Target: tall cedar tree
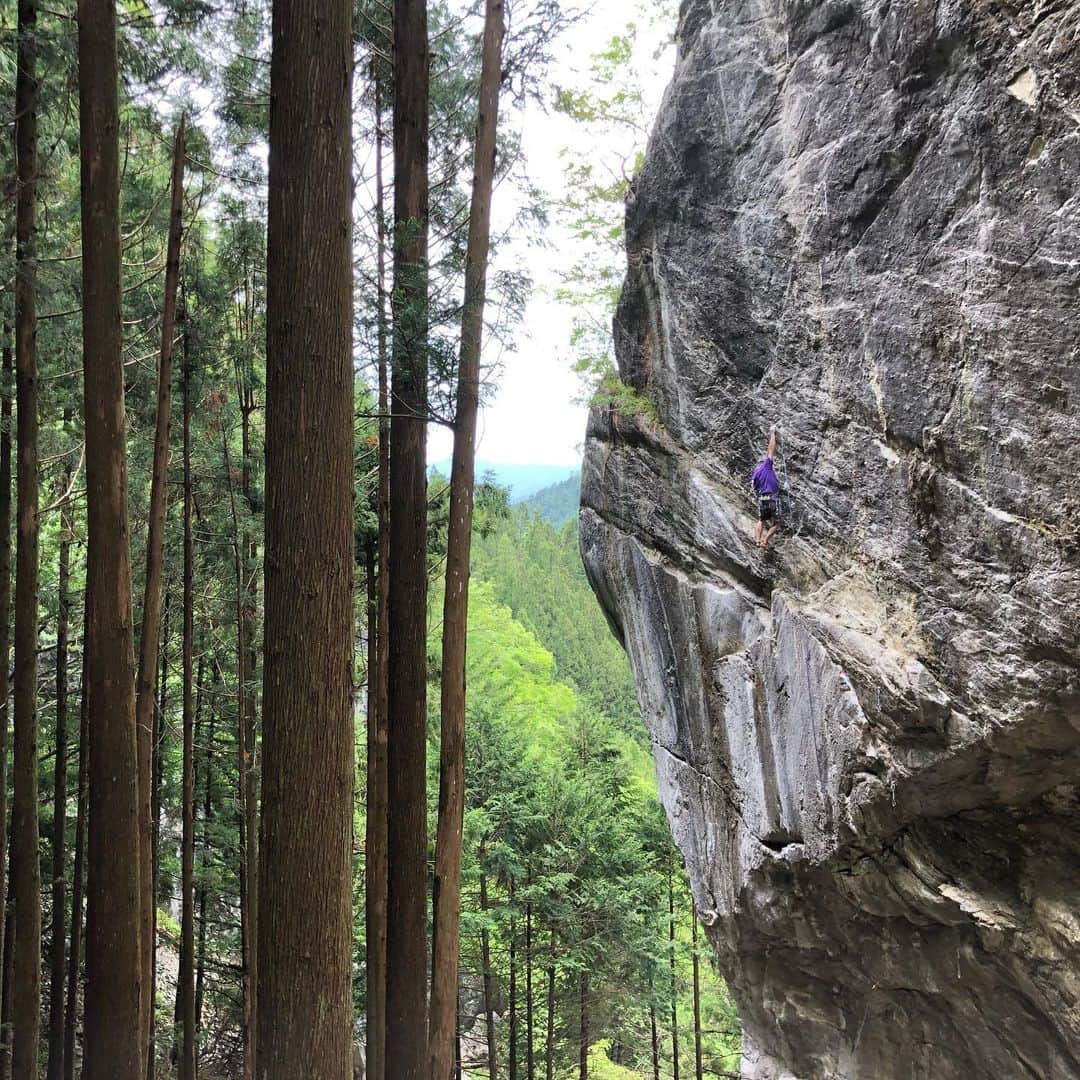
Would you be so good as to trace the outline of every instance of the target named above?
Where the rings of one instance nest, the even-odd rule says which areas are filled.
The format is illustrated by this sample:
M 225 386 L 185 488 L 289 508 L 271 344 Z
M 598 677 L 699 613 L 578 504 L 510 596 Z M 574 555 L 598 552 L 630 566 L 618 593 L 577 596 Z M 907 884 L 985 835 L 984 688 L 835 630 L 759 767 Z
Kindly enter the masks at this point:
M 47 1080 L 62 1080 L 64 1073 L 65 1047 L 65 984 L 66 962 L 65 875 L 65 852 L 67 788 L 67 724 L 70 600 L 69 592 L 71 544 L 73 529 L 73 517 L 70 497 L 64 494 L 74 468 L 69 460 L 62 473 L 61 490 L 61 529 L 58 558 L 58 613 L 55 674 L 56 684 L 52 859 L 52 899 Z M 70 428 L 73 412 L 69 407 L 64 414 L 65 429 Z
M 176 1013 L 180 1030 L 177 1034 L 179 1080 L 196 1080 L 196 1067 L 194 967 L 194 895 L 193 886 L 194 864 L 194 696 L 193 673 L 194 643 L 194 584 L 193 499 L 191 459 L 191 359 L 185 333 L 184 354 L 182 422 L 183 430 L 183 621 L 182 644 L 182 809 L 181 876 L 181 933 Z
M 64 1036 L 64 1080 L 74 1080 L 76 1024 L 83 934 L 83 912 L 87 801 L 87 781 L 89 738 L 87 700 L 85 691 L 87 638 L 86 629 L 86 617 L 84 613 L 83 641 L 82 688 L 80 695 L 80 729 L 77 774 L 75 845 L 73 861 L 71 934 L 68 960 Z
M 449 1080 L 453 1069 L 458 990 L 465 757 L 465 702 L 466 632 L 473 507 L 475 449 L 480 377 L 480 365 L 493 188 L 504 19 L 503 0 L 487 0 L 485 18 L 468 237 L 450 493 L 442 643 L 440 782 L 433 903 L 434 921 L 429 1060 L 430 1080 Z
M 385 1080 L 387 884 L 387 738 L 388 670 L 387 640 L 389 581 L 389 447 L 388 358 L 386 300 L 386 238 L 383 176 L 383 113 L 380 65 L 373 61 L 375 104 L 375 148 L 376 170 L 378 407 L 379 415 L 377 481 L 377 568 L 374 646 L 369 671 L 367 793 L 365 848 L 365 901 L 367 1074 L 370 1080 Z
M 351 154 L 352 6 L 348 0 L 274 0 L 272 25 L 267 294 L 265 629 L 262 796 L 258 935 L 257 1072 L 261 1080 L 342 1080 L 352 1069 L 352 831 L 354 764 L 352 697 L 353 438 Z
M 135 690 L 121 330 L 121 256 L 119 208 L 118 81 L 114 0 L 78 0 L 84 380 L 88 533 L 87 570 L 88 637 L 86 685 L 90 736 L 89 800 L 84 1080 L 141 1080 L 145 1067 L 140 1038 L 141 955 L 140 948 L 138 775 L 135 720 Z
M 172 362 L 182 235 L 183 177 L 185 145 L 185 122 L 182 115 L 175 134 L 171 179 L 171 198 L 157 388 L 156 417 L 146 555 L 146 566 L 136 694 L 136 714 L 140 793 L 140 889 L 144 992 L 142 999 L 141 1029 L 146 1040 L 149 1073 L 153 1052 L 153 1011 L 150 989 L 153 985 L 155 905 L 154 901 L 152 791 L 154 715 L 162 609 L 164 548 L 171 412 Z
M 394 0 L 394 237 L 392 418 L 390 440 L 390 492 L 388 784 L 388 884 L 386 1070 L 391 1080 L 419 1080 L 426 1075 L 427 988 L 426 821 L 426 692 L 427 530 L 426 441 L 428 358 L 428 142 L 429 57 L 426 0 Z
M 17 468 L 16 579 L 15 585 L 14 754 L 11 879 L 15 904 L 13 989 L 13 1077 L 17 1080 L 34 1080 L 37 1076 L 41 981 L 41 910 L 38 841 L 37 682 L 38 565 L 38 425 L 37 408 L 35 223 L 37 176 L 36 0 L 19 0 L 16 93 L 16 143 L 17 165 L 15 321 L 16 344 Z

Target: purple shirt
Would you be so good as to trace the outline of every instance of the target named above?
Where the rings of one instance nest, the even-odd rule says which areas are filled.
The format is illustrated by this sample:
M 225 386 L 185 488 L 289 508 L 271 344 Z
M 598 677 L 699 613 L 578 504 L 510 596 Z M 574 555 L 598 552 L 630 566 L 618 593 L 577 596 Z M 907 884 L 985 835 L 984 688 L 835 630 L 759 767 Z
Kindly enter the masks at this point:
M 778 495 L 780 488 L 774 469 L 771 458 L 765 458 L 757 465 L 752 474 L 752 485 L 755 492 L 759 495 Z

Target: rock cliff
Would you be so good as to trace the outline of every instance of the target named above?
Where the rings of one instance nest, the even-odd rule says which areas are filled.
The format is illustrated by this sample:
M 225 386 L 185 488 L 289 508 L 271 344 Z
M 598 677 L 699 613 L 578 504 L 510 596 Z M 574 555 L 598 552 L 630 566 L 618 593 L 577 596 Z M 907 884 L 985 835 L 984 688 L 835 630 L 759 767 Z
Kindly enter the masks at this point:
M 683 0 L 676 71 L 627 205 L 628 275 L 614 326 L 621 377 L 640 395 L 641 408 L 592 412 L 582 488 L 581 545 L 591 581 L 631 659 L 643 714 L 653 737 L 662 798 L 744 1027 L 745 1077 L 1080 1078 L 1080 334 L 1080 1 L 1048 0 Z M 788 487 L 785 531 L 772 551 L 756 549 L 747 476 L 776 422 Z

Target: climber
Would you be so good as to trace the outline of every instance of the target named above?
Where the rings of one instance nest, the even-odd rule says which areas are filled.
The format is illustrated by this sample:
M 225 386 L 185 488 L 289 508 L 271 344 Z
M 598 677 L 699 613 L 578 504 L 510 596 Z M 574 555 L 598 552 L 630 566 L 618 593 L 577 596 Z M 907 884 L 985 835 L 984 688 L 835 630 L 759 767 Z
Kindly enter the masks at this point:
M 755 529 L 755 537 L 757 545 L 764 548 L 780 526 L 780 485 L 774 469 L 773 460 L 776 453 L 776 429 L 774 425 L 770 429 L 770 435 L 767 456 L 754 468 L 751 479 L 752 487 L 758 503 L 758 519 Z

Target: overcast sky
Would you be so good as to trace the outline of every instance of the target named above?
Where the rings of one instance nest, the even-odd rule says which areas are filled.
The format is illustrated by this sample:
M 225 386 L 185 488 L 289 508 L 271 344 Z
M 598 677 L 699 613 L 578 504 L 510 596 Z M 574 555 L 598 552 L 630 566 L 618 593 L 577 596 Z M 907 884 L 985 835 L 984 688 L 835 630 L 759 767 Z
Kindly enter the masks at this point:
M 573 234 L 553 215 L 545 246 L 516 244 L 503 250 L 501 260 L 526 265 L 534 280 L 534 290 L 522 323 L 514 330 L 515 349 L 498 351 L 498 344 L 490 344 L 484 362 L 499 361 L 502 368 L 497 393 L 480 415 L 478 457 L 489 462 L 573 465 L 580 461 L 587 410 L 575 401 L 582 389 L 571 367 L 569 344 L 573 311 L 555 299 L 559 267 L 585 255 Z M 572 155 L 629 155 L 634 149 L 632 133 L 591 129 L 563 115 L 530 104 L 525 110 L 504 113 L 506 121 L 520 128 L 530 179 L 554 197 L 563 187 L 564 151 Z M 592 55 L 624 27 L 637 5 L 625 0 L 593 0 L 587 21 L 574 27 L 557 48 L 551 83 L 583 89 L 589 81 Z M 672 31 L 665 21 L 652 27 L 640 20 L 635 64 L 645 75 L 642 85 L 650 118 L 654 113 L 672 70 L 675 51 L 662 45 Z M 429 461 L 449 458 L 453 435 L 435 424 L 429 432 Z M 506 220 L 520 194 L 506 183 L 495 192 L 495 217 Z M 645 0 L 641 6 L 646 10 L 660 6 Z

